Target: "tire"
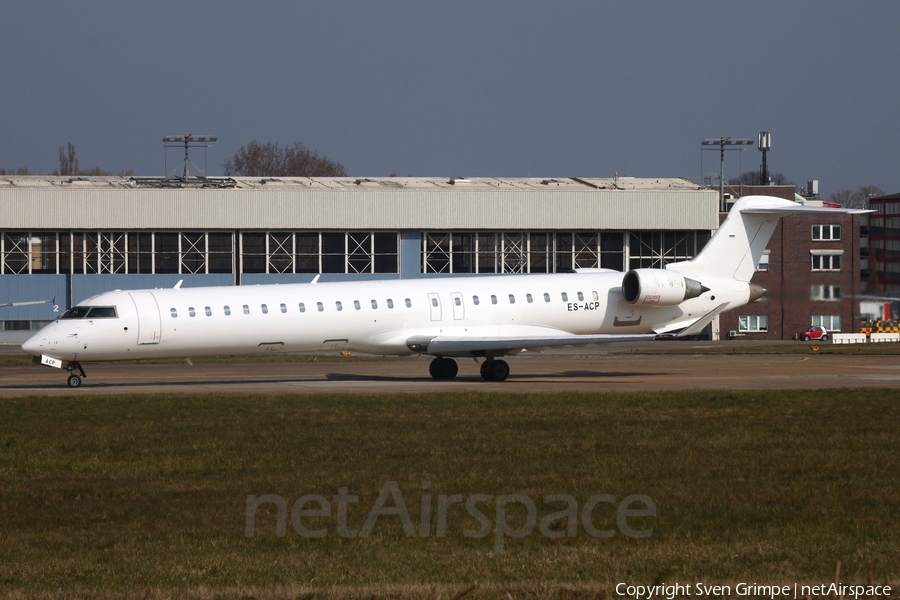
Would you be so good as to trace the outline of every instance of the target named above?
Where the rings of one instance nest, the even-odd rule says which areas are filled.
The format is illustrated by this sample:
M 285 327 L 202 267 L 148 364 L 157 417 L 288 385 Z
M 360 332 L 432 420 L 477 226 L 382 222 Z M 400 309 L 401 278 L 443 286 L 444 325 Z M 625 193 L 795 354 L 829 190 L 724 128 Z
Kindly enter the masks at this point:
M 803 335 L 802 338 L 803 341 L 809 341 L 810 339 L 809 335 Z
M 823 342 L 827 342 L 828 340 L 828 335 L 822 335 L 821 340 Z
M 508 365 L 504 360 L 495 360 L 487 362 L 490 366 L 488 367 L 491 377 L 491 381 L 501 382 L 506 380 L 511 372 Z
M 429 369 L 430 375 L 437 380 L 447 380 L 455 378 L 458 372 L 458 365 L 453 359 L 438 357 L 431 362 Z
M 72 388 L 76 388 L 80 387 L 82 383 L 82 378 L 77 375 L 72 374 L 68 377 L 67 381 L 68 387 Z
M 491 363 L 494 361 L 487 361 L 481 364 L 480 372 L 482 377 L 485 381 L 493 381 L 491 369 Z

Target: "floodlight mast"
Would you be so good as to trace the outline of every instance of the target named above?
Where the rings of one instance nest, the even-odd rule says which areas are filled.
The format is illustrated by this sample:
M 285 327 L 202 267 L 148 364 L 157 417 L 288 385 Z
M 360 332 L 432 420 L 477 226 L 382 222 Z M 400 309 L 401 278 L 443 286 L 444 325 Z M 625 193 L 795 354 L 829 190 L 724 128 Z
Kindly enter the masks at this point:
M 719 178 L 720 196 L 720 212 L 727 212 L 727 207 L 725 206 L 724 189 L 724 160 L 725 146 L 729 146 L 734 145 L 738 146 L 747 145 L 751 145 L 755 142 L 752 140 L 727 137 L 722 137 L 718 139 L 706 139 L 701 142 L 701 146 L 719 146 L 720 150 L 720 174 Z M 742 148 L 735 148 L 738 150 L 742 150 Z
M 189 174 L 189 147 L 202 147 L 207 148 L 209 143 L 216 142 L 217 136 L 199 135 L 186 134 L 182 136 L 164 136 L 162 140 L 165 148 L 172 147 L 180 147 L 183 143 L 184 151 L 183 174 L 182 181 L 187 182 Z M 207 175 L 204 171 L 204 177 Z

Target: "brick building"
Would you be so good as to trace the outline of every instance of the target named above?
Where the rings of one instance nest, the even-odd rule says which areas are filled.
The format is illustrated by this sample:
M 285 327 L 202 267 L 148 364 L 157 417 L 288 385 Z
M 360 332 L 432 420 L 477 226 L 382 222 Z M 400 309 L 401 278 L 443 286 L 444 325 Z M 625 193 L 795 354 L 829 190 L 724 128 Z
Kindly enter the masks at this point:
M 867 292 L 875 294 L 900 292 L 900 193 L 870 199 L 868 207 L 876 212 L 869 215 L 869 249 L 870 247 Z
M 831 332 L 859 332 L 859 303 L 854 299 L 860 292 L 860 215 L 790 215 L 781 219 L 767 247 L 767 251 L 752 281 L 768 289 L 768 295 L 756 302 L 725 313 L 720 318 L 720 335 L 724 339 L 730 330 L 743 335 L 743 339 L 776 340 L 789 339 L 813 325 L 821 325 Z M 791 200 L 796 200 L 794 186 L 743 186 L 743 195 L 769 195 Z

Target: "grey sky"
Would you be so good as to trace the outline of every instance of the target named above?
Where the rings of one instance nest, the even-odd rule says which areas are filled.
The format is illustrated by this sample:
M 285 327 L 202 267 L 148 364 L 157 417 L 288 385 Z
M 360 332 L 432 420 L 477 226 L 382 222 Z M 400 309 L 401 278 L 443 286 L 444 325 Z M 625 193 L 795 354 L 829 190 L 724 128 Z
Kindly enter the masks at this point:
M 900 24 L 900 2 L 543 2 L 520 0 L 513 2 L 458 1 L 452 2 L 15 2 L 4 6 L 0 72 L 0 168 L 26 167 L 44 174 L 58 168 L 57 147 L 74 142 L 82 166 L 152 175 L 164 172 L 162 135 L 190 133 L 220 136 L 208 152 L 209 174 L 221 174 L 221 161 L 251 139 L 289 144 L 299 141 L 344 164 L 351 175 L 520 176 L 700 176 L 700 140 L 721 135 L 754 138 L 761 129 L 772 132 L 769 166 L 798 184 L 817 177 L 823 194 L 872 183 L 891 193 L 900 191 L 897 155 L 900 55 L 892 41 Z M 741 153 L 742 170 L 757 169 L 761 154 L 753 146 Z M 719 170 L 716 152 L 702 154 L 705 175 Z M 726 158 L 726 176 L 738 175 L 738 152 Z M 170 171 L 181 157 L 170 150 Z M 191 156 L 202 167 L 202 151 Z

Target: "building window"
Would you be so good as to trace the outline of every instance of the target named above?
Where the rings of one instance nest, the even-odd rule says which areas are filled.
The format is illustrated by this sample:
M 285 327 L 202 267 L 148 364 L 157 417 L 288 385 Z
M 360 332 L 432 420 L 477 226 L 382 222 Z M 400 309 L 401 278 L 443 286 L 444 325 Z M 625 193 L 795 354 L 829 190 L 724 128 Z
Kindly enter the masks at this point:
M 770 252 L 767 248 L 761 256 L 758 264 L 756 270 L 759 271 L 769 271 L 769 262 Z
M 841 319 L 840 315 L 816 315 L 811 317 L 811 326 L 820 326 L 824 328 L 828 331 L 841 331 Z
M 811 267 L 813 271 L 841 271 L 841 265 L 842 253 L 833 252 L 831 253 L 826 253 L 812 252 L 811 257 L 812 265 Z
M 739 316 L 739 331 L 751 333 L 758 332 L 768 332 L 768 320 L 766 315 L 747 315 L 745 316 Z
M 841 239 L 841 225 L 812 225 L 812 240 L 817 241 L 836 241 Z
M 811 300 L 820 301 L 824 301 L 839 300 L 841 297 L 841 287 L 838 285 L 811 285 Z

